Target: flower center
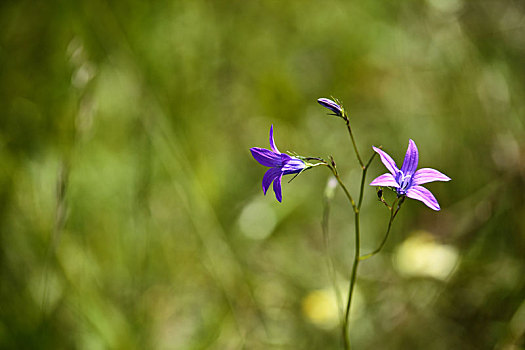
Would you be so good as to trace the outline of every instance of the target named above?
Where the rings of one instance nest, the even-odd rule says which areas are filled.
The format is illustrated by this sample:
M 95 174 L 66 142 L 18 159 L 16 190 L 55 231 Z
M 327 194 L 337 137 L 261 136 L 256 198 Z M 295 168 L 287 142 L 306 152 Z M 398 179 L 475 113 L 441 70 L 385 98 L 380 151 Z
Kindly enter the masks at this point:
M 398 185 L 399 183 L 399 187 L 397 190 L 398 193 L 403 195 L 406 194 L 407 189 L 410 187 L 412 181 L 411 180 L 411 175 L 405 175 L 401 170 L 398 174 L 397 179 Z
M 293 157 L 290 157 L 290 159 L 285 161 L 282 167 L 282 170 L 284 174 L 290 174 L 297 173 L 301 171 L 306 167 L 305 162 L 301 160 Z

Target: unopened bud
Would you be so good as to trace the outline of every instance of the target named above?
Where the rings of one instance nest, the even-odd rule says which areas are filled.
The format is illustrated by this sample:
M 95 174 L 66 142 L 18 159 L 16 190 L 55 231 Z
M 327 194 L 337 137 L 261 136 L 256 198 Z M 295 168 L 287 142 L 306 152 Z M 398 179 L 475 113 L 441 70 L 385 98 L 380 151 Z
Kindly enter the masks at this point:
M 330 110 L 334 113 L 333 115 L 341 117 L 344 115 L 344 110 L 342 106 L 332 100 L 325 98 L 319 98 L 317 101 L 320 105 Z

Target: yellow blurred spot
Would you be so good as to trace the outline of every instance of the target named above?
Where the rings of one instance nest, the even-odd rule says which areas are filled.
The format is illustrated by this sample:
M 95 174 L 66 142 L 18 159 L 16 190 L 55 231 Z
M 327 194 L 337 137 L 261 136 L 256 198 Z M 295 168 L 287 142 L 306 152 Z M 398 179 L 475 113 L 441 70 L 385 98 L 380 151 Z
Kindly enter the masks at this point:
M 396 269 L 401 273 L 408 276 L 416 276 L 431 277 L 442 280 L 446 279 L 454 270 L 458 261 L 459 255 L 457 250 L 454 246 L 440 244 L 436 242 L 431 235 L 425 232 L 421 232 L 405 240 L 397 250 L 394 258 Z
M 330 289 L 322 289 L 313 291 L 306 295 L 302 302 L 302 310 L 304 315 L 309 321 L 322 328 L 332 328 L 338 324 L 338 308 L 335 293 Z

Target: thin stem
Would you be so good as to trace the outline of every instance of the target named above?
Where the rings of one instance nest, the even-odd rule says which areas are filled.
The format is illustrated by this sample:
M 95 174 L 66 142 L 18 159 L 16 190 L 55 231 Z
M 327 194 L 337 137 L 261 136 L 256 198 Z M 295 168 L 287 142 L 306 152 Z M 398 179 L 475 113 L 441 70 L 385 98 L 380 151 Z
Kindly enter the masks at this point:
M 364 195 L 364 187 L 367 171 L 374 158 L 376 153 L 371 156 L 368 162 L 364 165 L 359 155 L 351 130 L 347 117 L 345 115 L 345 119 L 354 147 L 355 151 L 362 168 L 362 174 L 360 186 L 358 203 L 357 206 L 353 198 L 339 176 L 334 159 L 330 156 L 330 163 L 324 162 L 323 164 L 329 167 L 351 204 L 354 212 L 355 222 L 355 251 L 350 280 L 350 284 L 348 294 L 348 300 L 346 306 L 342 329 L 344 346 L 345 350 L 350 350 L 349 329 L 348 329 L 351 304 L 352 299 L 356 283 L 358 268 L 360 260 L 360 209 Z M 325 232 L 325 224 L 323 224 L 323 232 Z
M 361 261 L 365 260 L 373 256 L 381 251 L 386 242 L 390 232 L 392 224 L 404 201 L 404 197 L 399 198 L 398 196 L 390 208 L 390 217 L 386 233 L 379 247 L 370 253 L 364 255 L 359 258 L 360 262 Z M 394 210 L 396 203 L 398 204 L 396 210 Z
M 348 297 L 343 325 L 343 338 L 345 349 L 350 350 L 349 329 L 349 319 L 352 299 L 355 287 L 360 259 L 360 210 L 364 194 L 364 187 L 367 171 L 374 158 L 376 153 L 374 153 L 370 158 L 366 165 L 367 166 L 362 166 L 362 173 L 359 198 L 357 207 L 354 204 L 355 222 L 355 252 L 350 281 Z M 356 147 L 356 154 L 359 156 Z M 360 162 L 362 163 L 359 157 Z
M 335 162 L 332 157 L 330 157 L 331 163 L 324 163 L 324 165 L 328 166 L 332 172 L 338 183 L 343 190 L 346 196 L 349 200 L 353 208 L 354 212 L 358 212 L 358 209 L 355 202 L 353 198 L 344 184 L 341 179 L 338 173 Z
M 399 201 L 397 207 L 397 208 L 393 216 L 394 219 L 397 215 L 400 209 L 402 204 L 403 204 L 406 197 L 404 196 L 402 196 Z
M 344 119 L 350 136 L 355 152 L 361 168 L 364 168 L 364 164 L 359 154 L 357 147 L 352 131 L 350 124 L 350 121 L 346 113 L 344 113 L 343 118 Z
M 358 209 L 355 213 L 355 252 L 351 275 L 348 299 L 346 307 L 345 316 L 343 324 L 343 337 L 345 349 L 349 350 L 350 348 L 349 332 L 348 328 L 351 303 L 357 277 L 357 272 L 359 263 L 360 251 L 360 227 L 359 212 Z
M 359 260 L 361 248 L 361 242 L 360 219 L 359 217 L 361 205 L 363 201 L 364 187 L 365 185 L 366 173 L 375 156 L 375 152 L 370 158 L 366 165 L 367 166 L 362 166 L 363 170 L 361 177 L 361 185 L 359 191 L 359 201 L 357 207 L 349 194 L 347 194 L 352 204 L 354 211 L 355 233 L 355 249 L 354 262 L 352 265 L 352 272 L 350 276 L 350 286 L 348 289 L 348 300 L 346 305 L 345 316 L 343 322 L 343 340 L 345 349 L 350 350 L 350 340 L 348 334 L 348 325 L 350 321 L 350 308 L 352 304 L 352 298 L 354 294 L 355 285 L 357 278 L 357 270 L 359 266 Z M 337 175 L 336 177 L 346 194 L 348 192 L 340 180 Z M 359 154 L 356 147 L 356 153 L 359 158 Z M 360 157 L 359 160 L 362 164 Z M 334 164 L 333 160 L 331 164 Z
M 364 194 L 364 185 L 367 171 L 369 167 L 377 153 L 375 152 L 374 152 L 367 163 L 366 166 L 363 167 L 363 171 L 361 181 L 360 189 L 360 193 L 357 207 L 358 207 L 359 210 L 361 207 L 362 202 Z

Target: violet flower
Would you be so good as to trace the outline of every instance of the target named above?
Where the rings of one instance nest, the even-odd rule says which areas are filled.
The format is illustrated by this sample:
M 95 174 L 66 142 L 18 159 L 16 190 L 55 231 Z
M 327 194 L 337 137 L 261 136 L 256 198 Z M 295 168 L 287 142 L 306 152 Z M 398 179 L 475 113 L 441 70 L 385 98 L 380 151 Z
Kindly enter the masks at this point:
M 317 101 L 320 105 L 330 110 L 334 113 L 333 115 L 337 116 L 342 117 L 344 113 L 344 110 L 342 106 L 334 101 L 327 98 L 319 98 Z
M 398 169 L 393 159 L 385 152 L 378 148 L 373 147 L 374 151 L 380 155 L 382 162 L 390 172 L 382 175 L 373 180 L 370 184 L 372 186 L 382 186 L 395 188 L 398 196 L 404 196 L 421 201 L 433 210 L 440 210 L 440 207 L 434 195 L 427 189 L 419 185 L 436 181 L 447 181 L 451 180 L 449 177 L 434 169 L 430 168 L 423 168 L 416 171 L 418 163 L 418 151 L 415 142 L 410 139 L 407 151 L 401 169 Z
M 250 150 L 254 158 L 262 165 L 271 168 L 263 175 L 262 185 L 263 191 L 265 195 L 271 183 L 273 182 L 273 188 L 276 198 L 279 202 L 282 202 L 281 180 L 283 175 L 300 173 L 302 171 L 307 168 L 306 163 L 301 159 L 279 152 L 275 144 L 273 136 L 273 124 L 270 130 L 269 142 L 270 141 L 271 150 L 255 147 L 251 148 Z

